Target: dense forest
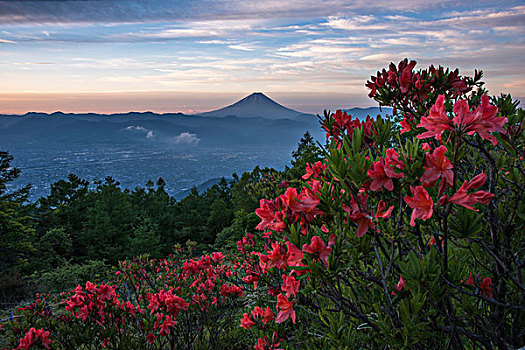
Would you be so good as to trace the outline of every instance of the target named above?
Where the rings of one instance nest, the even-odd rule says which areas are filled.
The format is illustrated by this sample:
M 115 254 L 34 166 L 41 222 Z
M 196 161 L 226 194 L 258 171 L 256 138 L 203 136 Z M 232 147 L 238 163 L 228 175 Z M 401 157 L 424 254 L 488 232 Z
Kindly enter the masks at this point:
M 1 232 L 0 281 L 0 308 L 9 308 L 38 292 L 56 292 L 65 290 L 88 280 L 103 279 L 119 261 L 141 255 L 158 258 L 172 254 L 175 245 L 183 245 L 190 241 L 195 243 L 195 253 L 236 250 L 236 243 L 247 232 L 252 232 L 260 219 L 254 214 L 261 198 L 274 198 L 279 189 L 299 182 L 307 163 L 319 161 L 321 152 L 308 131 L 299 142 L 297 150 L 293 152 L 290 166 L 281 171 L 271 168 L 256 168 L 241 175 L 233 174 L 231 180 L 224 179 L 200 194 L 195 187 L 187 197 L 177 201 L 166 192 L 164 180 L 148 181 L 145 186 L 130 190 L 122 188 L 117 180 L 110 177 L 91 183 L 73 174 L 53 184 L 49 195 L 29 204 L 27 199 L 31 189 L 30 185 L 16 191 L 8 192 L 6 184 L 17 177 L 21 171 L 10 166 L 13 159 L 7 152 L 0 152 L 0 228 Z

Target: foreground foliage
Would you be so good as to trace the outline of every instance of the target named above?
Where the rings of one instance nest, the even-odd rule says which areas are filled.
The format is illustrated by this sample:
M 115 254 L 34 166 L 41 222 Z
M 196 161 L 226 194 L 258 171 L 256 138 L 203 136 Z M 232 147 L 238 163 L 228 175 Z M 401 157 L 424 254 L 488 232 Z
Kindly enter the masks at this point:
M 416 63 L 405 60 L 378 73 L 366 84 L 372 97 L 382 105 L 395 107 L 393 118 L 357 120 L 342 111 L 326 112 L 320 123 L 328 134 L 321 161 L 312 147 L 301 148 L 312 161 L 295 163 L 307 166 L 301 181 L 274 171 L 257 171 L 242 176 L 232 194 L 237 206 L 232 225 L 217 234 L 229 242 L 239 236 L 236 248 L 227 242 L 220 247 L 231 254 L 214 253 L 194 258 L 191 246 L 182 251 L 179 247 L 169 259 L 154 260 L 143 256 L 121 263 L 113 282 L 81 285 L 56 300 L 41 296 L 38 301 L 9 318 L 0 331 L 8 348 L 57 348 L 174 349 L 244 348 L 266 349 L 363 348 L 458 349 L 487 348 L 516 349 L 525 345 L 525 236 L 525 188 L 523 112 L 508 95 L 490 98 L 484 89 L 480 71 L 472 79 L 438 66 L 414 71 Z M 255 214 L 261 219 L 254 232 L 243 232 L 251 221 L 246 211 L 256 198 L 261 199 Z M 214 205 L 217 212 L 225 209 L 221 204 Z

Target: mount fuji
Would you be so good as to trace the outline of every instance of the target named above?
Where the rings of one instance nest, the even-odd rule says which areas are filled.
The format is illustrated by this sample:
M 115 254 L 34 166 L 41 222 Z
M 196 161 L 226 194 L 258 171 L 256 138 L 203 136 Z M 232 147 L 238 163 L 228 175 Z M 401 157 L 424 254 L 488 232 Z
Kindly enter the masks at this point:
M 217 110 L 197 114 L 200 116 L 213 117 L 222 117 L 235 116 L 241 118 L 254 118 L 277 119 L 291 119 L 302 116 L 310 115 L 285 107 L 259 92 L 255 92 L 248 96 L 233 104 Z

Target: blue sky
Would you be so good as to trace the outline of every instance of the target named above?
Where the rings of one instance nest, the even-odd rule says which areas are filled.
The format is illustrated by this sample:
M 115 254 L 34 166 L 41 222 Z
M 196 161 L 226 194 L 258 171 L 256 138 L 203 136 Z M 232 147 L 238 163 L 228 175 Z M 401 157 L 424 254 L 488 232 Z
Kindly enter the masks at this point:
M 525 97 L 525 73 L 522 68 L 525 55 L 525 1 L 383 1 L 305 0 L 301 1 L 261 0 L 256 1 L 168 0 L 107 0 L 67 1 L 0 1 L 0 112 L 24 113 L 30 110 L 49 111 L 56 110 L 110 112 L 137 110 L 151 110 L 160 112 L 205 111 L 231 103 L 254 91 L 262 91 L 282 103 L 305 112 L 321 113 L 323 109 L 375 105 L 368 97 L 364 83 L 376 71 L 405 57 L 417 60 L 419 68 L 434 63 L 458 68 L 465 74 L 472 74 L 475 68 L 484 69 L 487 86 L 492 93 L 509 92 L 518 97 Z

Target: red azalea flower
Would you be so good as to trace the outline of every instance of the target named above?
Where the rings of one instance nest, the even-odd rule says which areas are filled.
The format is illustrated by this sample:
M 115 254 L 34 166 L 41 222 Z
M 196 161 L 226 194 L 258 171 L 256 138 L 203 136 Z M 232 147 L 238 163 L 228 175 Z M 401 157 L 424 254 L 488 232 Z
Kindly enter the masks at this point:
M 254 322 L 252 315 L 251 315 L 247 313 L 243 313 L 243 317 L 241 320 L 240 328 L 241 327 L 248 329 L 256 325 L 256 322 Z
M 277 340 L 277 333 L 274 331 L 271 344 L 267 336 L 264 336 L 264 340 L 263 338 L 258 338 L 258 343 L 254 346 L 255 350 L 273 350 L 271 349 L 280 350 L 284 350 L 282 349 L 278 349 L 278 347 L 282 341 L 282 339 L 278 340 Z
M 426 155 L 425 172 L 421 179 L 422 183 L 431 183 L 437 181 L 441 175 L 445 181 L 450 185 L 452 185 L 453 177 L 452 165 L 449 159 L 444 155 L 447 151 L 446 147 L 442 145 L 434 150 L 433 154 L 427 153 Z
M 468 102 L 464 100 L 459 100 L 454 104 L 453 111 L 455 115 L 453 120 L 459 130 L 468 134 L 471 135 L 475 132 L 483 139 L 489 140 L 495 146 L 497 145 L 497 141 L 495 137 L 490 134 L 490 132 L 505 132 L 503 126 L 507 123 L 508 119 L 504 117 L 495 118 L 498 112 L 497 106 L 490 105 L 489 98 L 486 94 L 481 97 L 481 104 L 472 111 L 469 110 Z
M 263 309 L 261 307 L 257 306 L 251 312 L 254 318 L 257 319 L 261 318 L 263 315 Z
M 469 275 L 467 279 L 467 280 L 463 283 L 467 285 L 471 285 L 475 286 L 476 284 L 472 276 L 472 272 L 470 271 L 469 270 Z
M 303 256 L 304 258 L 304 253 L 292 243 L 288 241 L 286 243 L 288 250 L 288 257 L 287 262 L 288 266 L 300 266 L 302 262 Z
M 480 286 L 483 295 L 489 298 L 492 298 L 493 296 L 492 280 L 490 277 L 486 277 L 481 281 Z
M 401 275 L 399 281 L 394 287 L 394 288 L 397 292 L 401 292 L 405 287 L 405 281 Z M 392 295 L 394 295 L 396 294 L 393 290 L 392 293 Z
M 273 200 L 260 199 L 260 208 L 256 208 L 256 214 L 261 218 L 261 222 L 257 225 L 256 229 L 261 230 L 271 229 L 279 232 L 283 230 L 287 225 L 283 222 L 283 215 L 281 211 L 282 207 L 282 203 L 280 198 Z
M 264 311 L 263 316 L 263 317 L 262 321 L 265 325 L 271 321 L 275 318 L 275 314 L 274 313 L 270 308 L 271 307 L 267 306 Z
M 98 296 L 98 300 L 103 302 L 105 300 L 111 300 L 116 296 L 114 288 L 108 285 L 104 284 L 103 284 L 99 287 L 98 291 L 99 295 Z
M 174 325 L 176 324 L 175 320 L 170 317 L 171 316 L 166 316 L 166 320 L 164 320 L 160 326 L 160 330 L 159 334 L 162 336 L 166 336 L 166 335 L 170 334 L 171 330 L 170 327 L 176 326 Z
M 431 146 L 427 143 L 426 142 L 422 144 L 422 149 L 427 152 L 428 151 L 432 150 L 431 149 Z
M 367 197 L 366 193 L 360 192 L 358 194 L 359 206 L 352 195 L 351 199 L 350 206 L 342 205 L 342 209 L 348 213 L 349 213 L 348 219 L 358 225 L 356 233 L 356 237 L 361 237 L 370 229 L 374 229 L 375 225 L 372 221 L 373 217 L 369 213 L 361 211 L 361 208 L 366 210 L 367 206 Z
M 92 283 L 93 282 L 88 281 L 86 282 L 85 291 L 94 294 L 97 292 L 97 285 Z
M 441 176 L 442 179 L 440 185 L 438 197 L 444 192 L 446 185 L 452 186 L 454 174 L 452 170 L 453 167 L 450 161 L 445 155 L 447 148 L 442 145 L 434 150 L 433 154 L 427 153 L 426 156 L 425 168 L 426 170 L 420 180 L 423 182 L 423 186 L 428 187 L 432 187 Z
M 378 161 L 373 163 L 373 166 L 368 170 L 367 174 L 372 180 L 370 186 L 370 190 L 377 191 L 384 187 L 386 190 L 393 191 L 393 185 L 392 178 L 403 178 L 405 174 L 395 172 L 394 169 L 403 169 L 405 165 L 403 162 L 399 161 L 397 152 L 393 148 L 389 148 L 386 152 L 386 158 L 382 158 Z
M 317 162 L 313 164 L 307 163 L 306 169 L 306 173 L 301 177 L 305 180 L 309 179 L 311 177 L 316 178 L 320 178 L 320 176 L 324 171 L 326 168 L 326 164 L 320 161 Z
M 32 347 L 38 344 L 39 340 L 46 349 L 49 349 L 49 346 L 53 341 L 49 339 L 49 331 L 45 331 L 42 329 L 36 330 L 35 328 L 32 328 L 25 334 L 24 338 L 19 340 L 19 345 L 17 349 L 21 349 L 28 350 Z
M 292 320 L 295 325 L 296 315 L 295 310 L 293 310 L 293 307 L 294 303 L 289 301 L 288 298 L 281 294 L 280 293 L 277 297 L 277 308 L 280 309 L 275 320 L 276 323 L 281 323 L 283 322 L 290 317 Z
M 401 292 L 405 287 L 405 281 L 402 276 L 400 276 L 400 280 L 399 281 L 394 288 L 396 290 L 399 292 Z
M 485 183 L 487 175 L 482 173 L 475 177 L 469 182 L 465 181 L 456 193 L 449 198 L 445 196 L 443 202 L 448 202 L 457 204 L 465 207 L 472 210 L 477 211 L 473 206 L 478 203 L 486 205 L 491 201 L 494 196 L 494 194 L 483 191 L 478 191 L 474 193 L 467 193 L 467 190 L 476 189 L 480 187 Z
M 286 293 L 286 297 L 290 297 L 291 295 L 296 296 L 297 293 L 299 288 L 300 282 L 301 281 L 297 280 L 292 276 L 287 276 L 283 274 L 282 276 L 283 280 L 283 284 L 281 286 L 281 290 Z
M 415 218 L 425 220 L 429 219 L 433 213 L 433 202 L 427 191 L 422 186 L 418 186 L 414 188 L 411 185 L 411 190 L 413 197 L 405 196 L 404 199 L 409 206 L 414 209 L 412 213 L 411 218 L 410 225 L 415 227 Z
M 148 341 L 149 344 L 150 342 L 150 344 L 154 342 L 156 337 L 155 336 L 153 333 L 148 333 L 146 337 Z
M 375 228 L 375 224 L 373 223 L 371 219 L 372 217 L 366 213 L 358 212 L 352 212 L 348 217 L 350 220 L 358 225 L 358 227 L 356 231 L 356 235 L 358 238 L 363 236 L 368 232 L 369 228 Z
M 393 182 L 391 178 L 387 175 L 385 170 L 384 161 L 380 160 L 381 161 L 374 162 L 372 167 L 368 170 L 367 174 L 372 180 L 370 186 L 370 190 L 375 191 L 379 191 L 382 187 L 392 192 L 393 188 Z
M 422 139 L 430 137 L 434 137 L 441 142 L 441 137 L 444 131 L 453 129 L 453 122 L 447 115 L 445 105 L 444 106 L 445 96 L 443 95 L 439 95 L 435 103 L 432 107 L 428 115 L 422 117 L 419 124 L 416 126 L 426 128 L 427 131 L 417 136 L 418 139 Z
M 388 176 L 394 178 L 403 178 L 405 174 L 393 172 L 394 168 L 403 169 L 404 169 L 405 165 L 402 161 L 399 160 L 399 156 L 395 149 L 391 148 L 390 148 L 386 150 L 385 165 L 385 172 L 386 170 Z
M 393 204 L 392 206 L 390 206 L 385 212 L 385 204 L 383 200 L 379 200 L 381 201 L 378 203 L 377 211 L 375 215 L 376 220 L 379 218 L 389 218 L 394 208 Z
M 328 267 L 328 256 L 331 252 L 331 248 L 327 247 L 321 237 L 315 236 L 313 236 L 311 240 L 311 244 L 309 246 L 308 244 L 304 244 L 302 248 L 303 252 L 307 252 L 313 254 L 319 255 L 319 257 L 326 267 L 327 265 Z
M 410 122 L 412 120 L 405 116 L 403 120 L 400 123 L 401 126 L 403 127 L 400 133 L 401 134 L 408 132 L 412 130 L 412 126 Z
M 270 268 L 276 267 L 279 269 L 283 269 L 287 267 L 288 263 L 288 255 L 285 247 L 283 243 L 277 242 L 272 244 L 272 250 L 268 256 L 267 255 L 268 260 L 267 267 Z

